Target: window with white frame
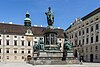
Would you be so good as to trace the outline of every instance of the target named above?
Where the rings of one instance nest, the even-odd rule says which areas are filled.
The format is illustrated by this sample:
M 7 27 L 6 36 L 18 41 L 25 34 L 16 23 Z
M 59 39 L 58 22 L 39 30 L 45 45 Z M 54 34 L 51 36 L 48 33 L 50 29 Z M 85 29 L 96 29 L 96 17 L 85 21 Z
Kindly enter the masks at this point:
M 0 40 L 0 46 L 1 44 L 1 38 Z
M 14 46 L 17 46 L 17 40 L 14 40 Z
M 9 40 L 6 40 L 6 45 L 9 45 Z
M 22 45 L 23 47 L 24 45 L 24 41 L 21 41 Z

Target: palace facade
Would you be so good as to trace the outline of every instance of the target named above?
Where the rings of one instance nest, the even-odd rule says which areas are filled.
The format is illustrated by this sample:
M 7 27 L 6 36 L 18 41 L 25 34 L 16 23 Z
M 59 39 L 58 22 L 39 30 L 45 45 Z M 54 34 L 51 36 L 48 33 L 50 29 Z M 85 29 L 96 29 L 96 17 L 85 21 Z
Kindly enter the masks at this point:
M 92 12 L 85 16 L 81 18 L 77 18 L 67 30 L 66 28 L 66 33 L 68 37 L 68 38 L 72 44 L 74 48 L 74 55 L 80 59 L 80 57 L 82 57 L 84 61 L 91 62 L 100 62 L 100 7 L 98 8 Z
M 33 50 L 34 50 L 33 48 L 34 44 L 38 44 L 39 42 L 39 40 L 43 40 L 44 43 L 44 32 L 46 29 L 46 27 L 32 26 L 31 25 L 31 21 L 29 13 L 27 11 L 26 16 L 26 18 L 24 20 L 24 25 L 11 24 L 1 23 L 0 24 L 0 61 L 3 62 L 1 61 L 10 62 L 22 62 L 28 60 L 33 57 Z M 57 28 L 55 29 L 57 32 L 57 43 L 61 46 L 60 49 L 62 51 L 63 51 L 64 37 L 63 33 L 63 29 L 59 29 Z

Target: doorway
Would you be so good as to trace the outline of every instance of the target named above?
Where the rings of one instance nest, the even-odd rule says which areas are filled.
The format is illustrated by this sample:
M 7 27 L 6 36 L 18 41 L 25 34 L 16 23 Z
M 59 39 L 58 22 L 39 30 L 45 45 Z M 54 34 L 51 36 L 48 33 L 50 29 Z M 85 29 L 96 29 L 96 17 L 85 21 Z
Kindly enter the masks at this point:
M 90 54 L 90 62 L 93 62 L 93 54 Z
M 27 61 L 30 61 L 32 59 L 30 55 L 27 56 Z
M 74 57 L 78 57 L 77 54 L 77 50 L 75 48 L 74 53 Z

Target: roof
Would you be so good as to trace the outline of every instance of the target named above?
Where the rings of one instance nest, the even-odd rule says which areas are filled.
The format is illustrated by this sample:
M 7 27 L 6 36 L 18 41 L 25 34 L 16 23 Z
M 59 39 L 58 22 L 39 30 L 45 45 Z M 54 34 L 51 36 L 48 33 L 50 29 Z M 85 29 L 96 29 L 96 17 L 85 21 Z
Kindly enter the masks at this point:
M 80 19 L 83 21 L 87 19 L 96 14 L 100 12 L 100 7 L 96 9 L 90 13 Z M 66 30 L 66 31 L 71 28 L 73 24 L 69 26 Z
M 9 24 L 4 23 L 0 23 L 0 32 L 1 34 L 5 34 L 18 35 L 25 35 L 25 34 L 29 28 L 23 25 Z M 37 27 L 33 26 L 30 28 L 33 34 L 33 36 L 43 36 L 44 33 L 46 29 L 46 27 Z M 56 35 L 60 38 L 64 38 L 63 31 L 65 30 L 61 29 L 54 29 L 56 30 L 58 35 Z
M 100 7 L 98 8 L 87 15 L 81 18 L 82 22 L 83 21 L 87 19 L 96 14 L 100 12 Z

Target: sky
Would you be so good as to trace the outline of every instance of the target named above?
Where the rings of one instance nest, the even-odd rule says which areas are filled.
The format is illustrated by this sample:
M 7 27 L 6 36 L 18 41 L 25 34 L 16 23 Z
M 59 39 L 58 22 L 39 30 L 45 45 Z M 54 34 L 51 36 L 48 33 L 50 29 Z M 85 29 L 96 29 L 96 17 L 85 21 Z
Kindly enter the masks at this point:
M 24 25 L 24 21 L 26 12 L 28 11 L 30 13 L 31 23 L 32 21 L 32 26 L 35 25 L 41 26 L 41 25 L 45 27 L 47 26 L 47 19 L 45 13 L 46 11 L 47 13 L 48 7 L 51 7 L 51 9 L 54 13 L 54 26 L 55 28 L 59 27 L 63 29 L 67 29 L 71 24 L 72 23 L 73 23 L 75 19 L 79 17 L 81 18 L 88 14 L 97 8 L 100 7 L 100 0 L 0 0 L 0 22 L 4 22 L 7 23 L 12 22 L 13 24 L 17 24 Z

